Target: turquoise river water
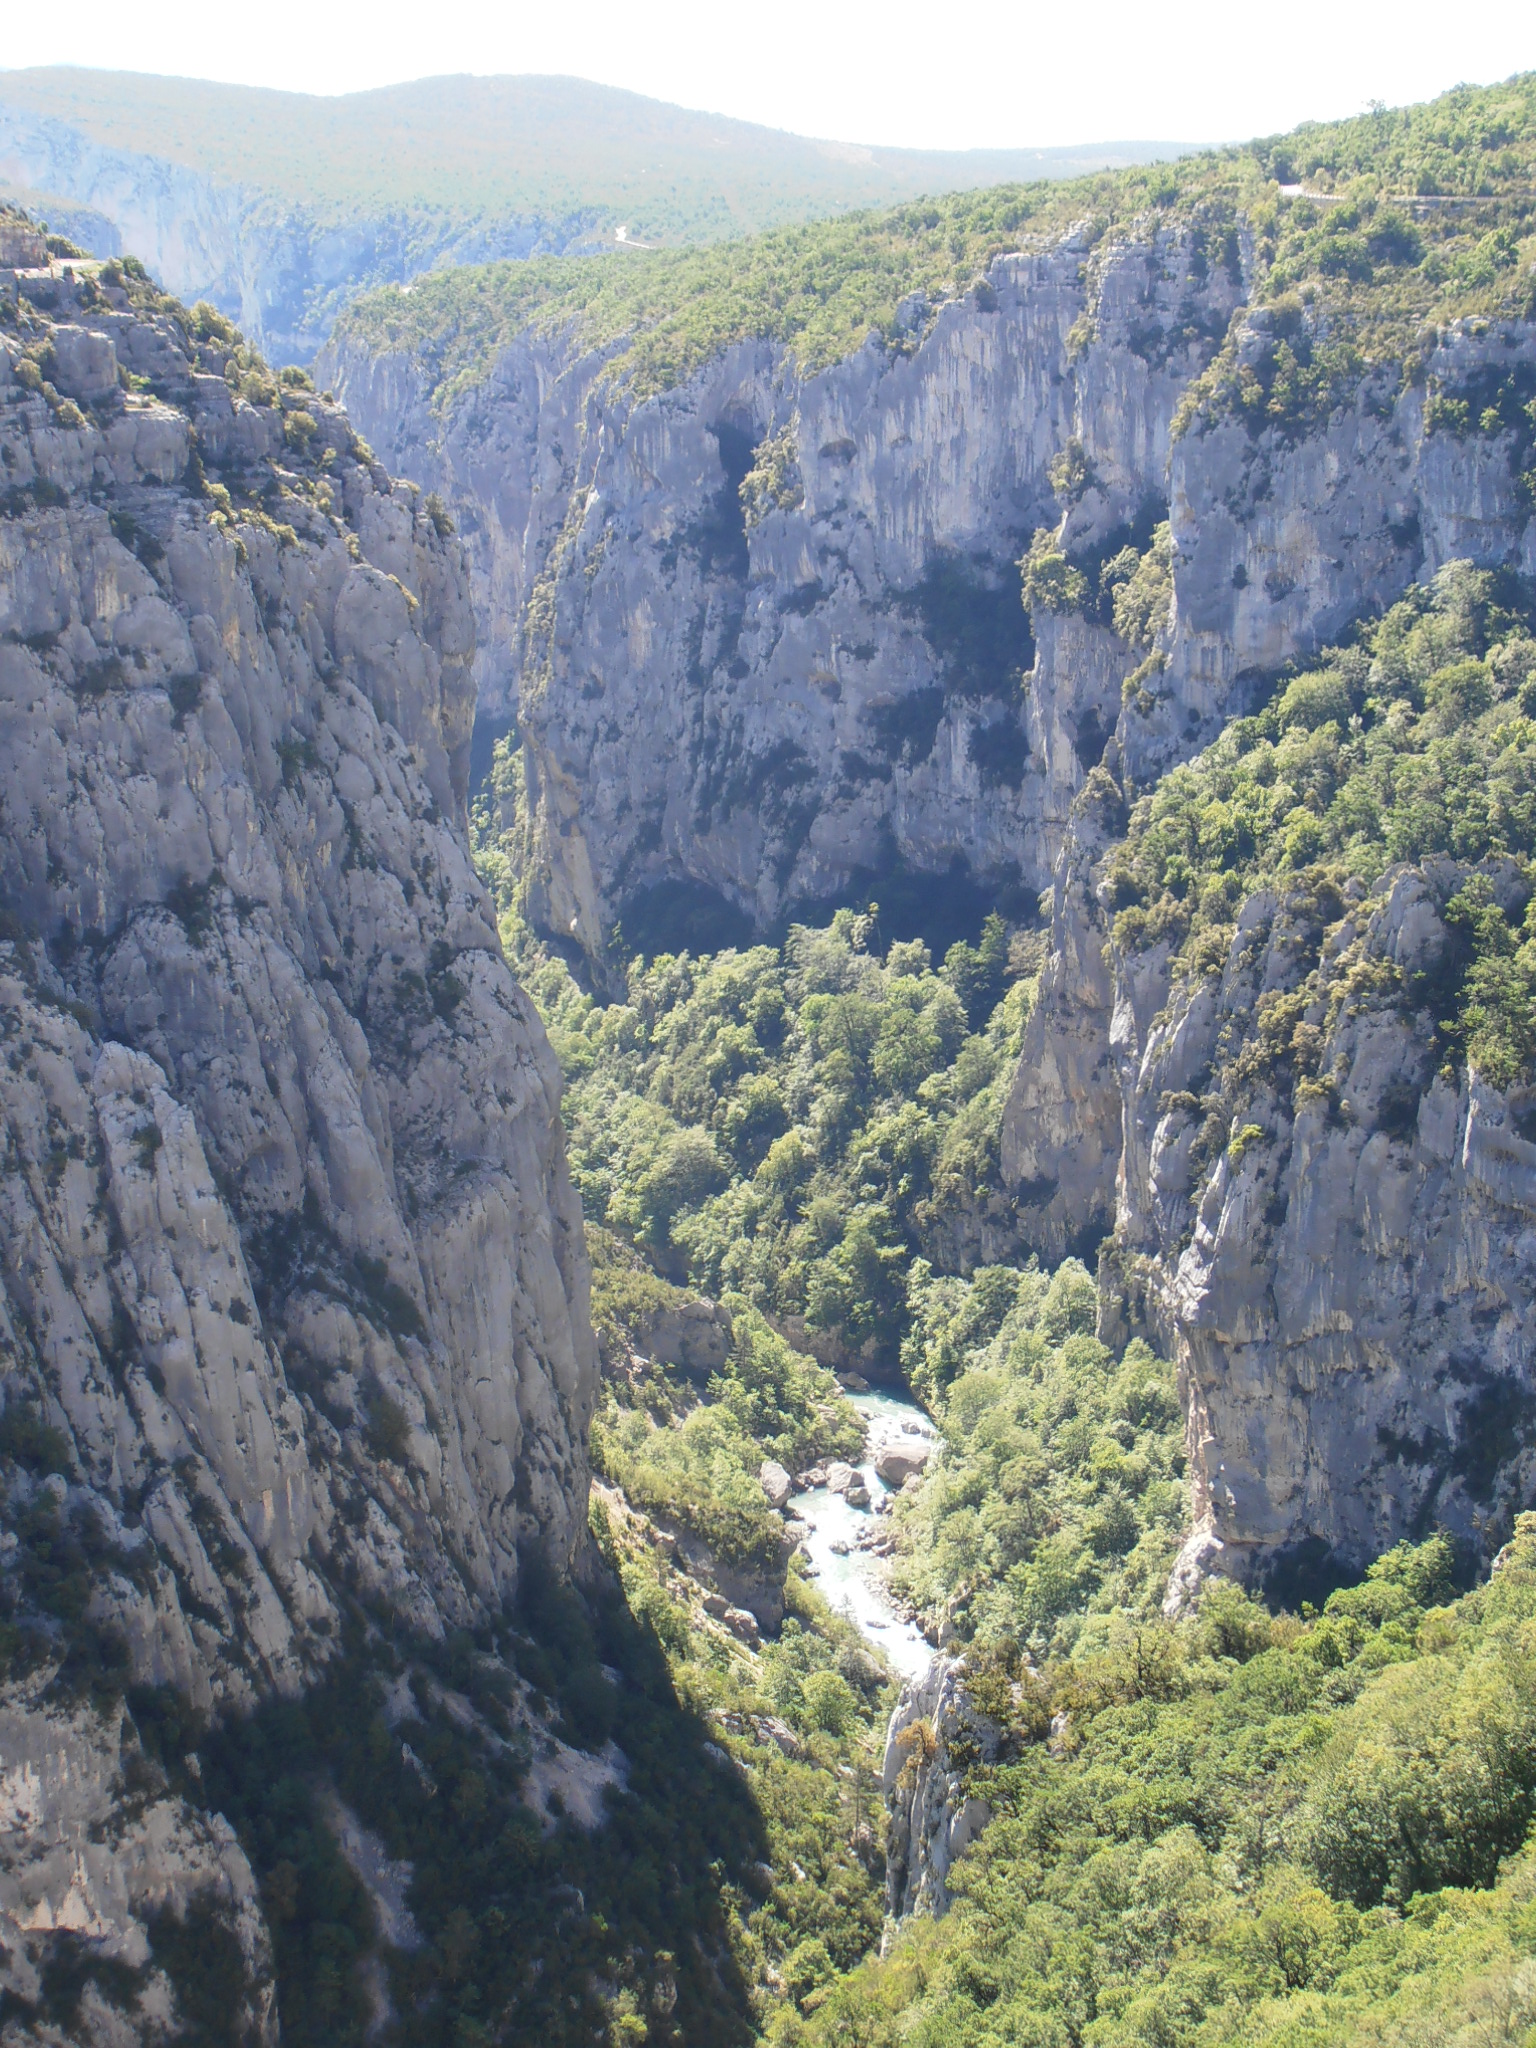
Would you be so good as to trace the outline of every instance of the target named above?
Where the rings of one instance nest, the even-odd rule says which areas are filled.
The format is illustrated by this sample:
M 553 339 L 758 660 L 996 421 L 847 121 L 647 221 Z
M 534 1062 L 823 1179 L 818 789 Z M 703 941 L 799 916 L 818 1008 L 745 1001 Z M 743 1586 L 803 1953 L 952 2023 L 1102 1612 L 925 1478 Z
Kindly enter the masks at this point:
M 833 1609 L 847 1614 L 904 1678 L 923 1670 L 934 1653 L 913 1623 L 899 1618 L 885 1585 L 885 1561 L 874 1553 L 856 1548 L 858 1536 L 879 1526 L 884 1518 L 875 1514 L 873 1503 L 891 1492 L 877 1476 L 874 1461 L 884 1441 L 917 1435 L 935 1443 L 934 1425 L 912 1399 L 880 1390 L 848 1396 L 869 1428 L 861 1470 L 873 1505 L 859 1509 L 825 1488 L 794 1496 L 793 1512 L 811 1527 L 803 1543 L 816 1573 L 816 1582 Z

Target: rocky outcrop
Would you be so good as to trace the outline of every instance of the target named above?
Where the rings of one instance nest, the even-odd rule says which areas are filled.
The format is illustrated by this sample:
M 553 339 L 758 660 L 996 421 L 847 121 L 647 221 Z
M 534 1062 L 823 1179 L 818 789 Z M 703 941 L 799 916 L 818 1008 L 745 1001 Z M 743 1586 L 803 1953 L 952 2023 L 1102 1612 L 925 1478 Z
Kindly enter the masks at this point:
M 954 1862 L 992 1817 L 985 1801 L 967 1794 L 964 1780 L 969 1769 L 996 1761 L 1004 1738 L 997 1724 L 974 1707 L 964 1689 L 964 1661 L 940 1654 L 924 1672 L 904 1685 L 889 1726 L 881 1779 L 888 1813 L 887 1856 L 887 1914 L 898 1919 L 920 1912 L 940 1916 L 950 1904 L 946 1878 Z
M 1462 437 L 1426 424 L 1426 382 L 1389 388 L 1384 375 L 1367 375 L 1349 400 L 1312 432 L 1289 429 L 1254 435 L 1245 424 L 1198 415 L 1172 448 L 1168 469 L 1173 550 L 1173 604 L 1148 676 L 1126 689 L 1101 778 L 1084 788 L 1058 857 L 1052 892 L 1051 948 L 1004 1123 L 1003 1178 L 1019 1192 L 1023 1241 L 1048 1256 L 1091 1245 L 1113 1221 L 1117 1165 L 1123 1145 L 1120 1065 L 1132 1062 L 1164 997 L 1157 961 L 1117 969 L 1106 952 L 1108 920 L 1096 894 L 1095 863 L 1124 827 L 1124 802 L 1206 741 L 1280 670 L 1454 559 L 1536 573 L 1536 535 L 1506 437 Z M 1536 355 L 1536 330 L 1513 323 L 1465 323 L 1443 334 L 1424 365 L 1426 379 L 1450 391 L 1471 387 Z M 1262 310 L 1245 319 L 1237 357 L 1268 333 Z
M 1178 1360 L 1186 1412 L 1194 1525 L 1168 1594 L 1174 1608 L 1210 1570 L 1242 1577 L 1333 1553 L 1356 1566 L 1395 1542 L 1442 1525 L 1474 1547 L 1528 1498 L 1536 1482 L 1535 1145 L 1530 1142 L 1532 1099 L 1500 1094 L 1471 1071 L 1458 1086 L 1439 1071 L 1433 1009 L 1404 995 L 1433 974 L 1450 941 L 1439 914 L 1468 871 L 1446 859 L 1391 870 L 1371 895 L 1325 907 L 1260 894 L 1246 906 L 1220 973 L 1173 989 L 1155 1025 L 1125 1050 L 1127 1135 L 1114 1259 L 1133 1299 Z M 1296 989 L 1311 997 L 1299 1023 L 1320 1033 L 1315 1082 L 1266 1071 L 1212 1143 L 1205 1126 L 1223 1117 L 1221 1036 Z
M 1245 907 L 1224 969 L 1173 984 L 1167 947 L 1122 954 L 1112 945 L 1101 855 L 1124 830 L 1125 803 L 1220 727 L 1268 677 L 1454 558 L 1531 575 L 1536 535 L 1506 437 L 1437 430 L 1425 390 L 1468 391 L 1536 355 L 1528 324 L 1457 325 L 1427 355 L 1427 385 L 1391 386 L 1373 372 L 1326 420 L 1258 434 L 1218 415 L 1196 417 L 1169 461 L 1174 599 L 1153 659 L 1128 683 L 1114 738 L 1077 804 L 1054 878 L 1050 953 L 1005 1117 L 1002 1154 L 1025 1242 L 1051 1258 L 1115 1232 L 1101 1268 L 1107 1338 L 1141 1323 L 1180 1361 L 1197 1523 L 1169 1593 L 1176 1607 L 1209 1568 L 1245 1574 L 1336 1554 L 1349 1565 L 1440 1520 L 1469 1539 L 1531 1484 L 1527 1420 L 1536 1379 L 1523 1249 L 1529 1234 L 1520 1101 L 1504 1101 L 1473 1075 L 1460 1091 L 1431 1075 L 1432 1017 L 1414 1012 L 1402 993 L 1447 939 L 1437 916 L 1457 877 L 1442 866 L 1393 871 L 1369 901 L 1335 905 L 1329 934 L 1315 904 L 1256 898 Z M 1373 1010 L 1318 1000 L 1305 1009 L 1333 1090 L 1293 1104 L 1281 1087 L 1242 1104 L 1216 1077 L 1255 1045 L 1255 1006 L 1300 986 L 1320 960 L 1332 981 L 1363 959 L 1383 968 L 1392 995 Z M 1266 330 L 1256 313 L 1237 336 L 1238 360 Z M 1227 1149 L 1251 1118 L 1257 1137 Z
M 657 1307 L 636 1315 L 630 1336 L 636 1353 L 643 1358 L 665 1362 L 689 1378 L 704 1383 L 725 1369 L 734 1335 L 730 1316 L 721 1305 L 707 1298 L 690 1294 L 682 1289 L 669 1289 L 667 1296 Z
M 24 2008 L 41 2003 L 50 1938 L 71 1937 L 98 1971 L 80 2000 L 82 2037 L 117 2048 L 169 2031 L 178 2013 L 173 1985 L 156 1965 L 147 1927 L 161 1916 L 206 1915 L 237 1948 L 246 1986 L 235 2024 L 241 2038 L 272 2045 L 278 2041 L 269 1938 L 255 1876 L 227 1821 L 194 1810 L 167 1789 L 119 1707 L 103 1717 L 90 1706 L 63 1709 L 36 1680 L 0 1690 L 0 1926 L 6 1955 L 0 1974 L 8 1999 Z M 98 1979 L 106 1979 L 117 1996 L 108 1998 Z
M 1367 370 L 1324 418 L 1301 416 L 1259 433 L 1218 406 L 1198 411 L 1170 451 L 1168 485 L 1175 570 L 1174 602 L 1160 674 L 1130 696 L 1116 733 L 1126 773 L 1139 790 L 1209 737 L 1282 667 L 1389 605 L 1409 584 L 1460 558 L 1536 574 L 1536 532 L 1509 434 L 1460 434 L 1435 421 L 1428 394 L 1475 391 L 1536 358 L 1536 327 L 1530 322 L 1469 320 L 1440 331 L 1406 379 L 1393 363 Z M 1273 337 L 1270 310 L 1247 312 L 1235 340 L 1238 369 Z
M 1002 1179 L 1014 1202 L 1018 1235 L 1029 1248 L 1055 1262 L 1070 1252 L 1089 1256 L 1113 1223 L 1115 1178 L 1121 1147 L 1121 1108 L 1112 1041 L 1115 988 L 1104 923 L 1091 882 L 1094 861 L 1125 830 L 1126 808 L 1110 768 L 1119 766 L 1117 745 L 1111 740 L 1108 762 L 1098 765 L 1078 803 L 1051 892 L 1050 946 L 1004 1113 L 1000 1149 Z
M 60 1665 L 177 1689 L 197 1712 L 225 1715 L 310 1682 L 337 1647 L 340 1587 L 432 1635 L 501 1608 L 528 1545 L 567 1568 L 583 1540 L 594 1367 L 580 1212 L 566 1178 L 556 1066 L 530 1004 L 510 976 L 463 834 L 473 639 L 462 566 L 412 492 L 360 454 L 344 415 L 298 387 L 256 406 L 232 394 L 222 356 L 159 298 L 56 275 L 30 277 L 0 347 L 0 854 L 0 1206 L 0 1580 L 36 1683 Z M 130 1743 L 12 1687 L 4 1763 L 79 1783 L 80 1809 L 56 1842 L 14 1822 L 0 1864 L 6 1909 L 35 1931 L 93 1914 L 135 1968 L 143 1960 L 139 1902 L 215 1892 L 255 1916 L 249 1872 L 234 1845 L 167 1795 L 139 1812 L 108 1869 L 90 1847 L 127 1783 Z M 62 1607 L 34 1566 L 40 1544 L 82 1557 L 83 1593 Z M 8 1950 L 17 1996 L 30 1997 L 32 1936 Z
M 885 882 L 904 868 L 953 888 L 957 870 L 1023 902 L 1048 883 L 1073 800 L 1115 721 L 1129 652 L 1107 628 L 1052 619 L 1032 645 L 1016 563 L 1033 530 L 1062 516 L 1051 467 L 1072 443 L 1092 478 L 1072 516 L 1090 542 L 1145 520 L 1164 502 L 1173 417 L 1182 392 L 1209 361 L 1243 292 L 1241 262 L 1212 266 L 1189 233 L 1151 226 L 1126 240 L 1071 235 L 1046 252 L 1001 257 L 970 293 L 945 305 L 909 300 L 902 336 L 811 376 L 769 341 L 728 347 L 679 389 L 642 400 L 609 373 L 613 354 L 535 329 L 513 339 L 482 383 L 436 412 L 431 364 L 372 349 L 362 329 L 345 323 L 317 366 L 389 461 L 444 494 L 465 532 L 480 630 L 480 704 L 518 718 L 524 744 L 529 907 L 541 927 L 600 956 L 615 918 L 639 935 L 660 886 L 725 931 L 772 924 L 787 906 Z

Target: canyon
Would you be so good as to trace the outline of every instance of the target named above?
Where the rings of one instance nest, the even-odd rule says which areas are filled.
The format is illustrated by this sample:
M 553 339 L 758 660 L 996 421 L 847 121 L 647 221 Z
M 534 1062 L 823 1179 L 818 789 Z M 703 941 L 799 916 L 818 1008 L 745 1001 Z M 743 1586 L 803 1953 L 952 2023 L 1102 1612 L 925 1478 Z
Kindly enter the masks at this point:
M 856 311 L 810 336 L 760 294 L 759 243 L 655 271 L 654 305 L 468 270 L 432 299 L 414 269 L 580 244 L 588 231 L 314 245 L 187 167 L 116 155 L 12 109 L 0 132 L 30 187 L 78 192 L 155 260 L 86 259 L 0 209 L 0 1464 L 0 2031 L 109 2048 L 205 2025 L 245 2042 L 834 2038 L 842 2015 L 932 1953 L 984 2009 L 997 1989 L 945 1948 L 1033 1886 L 1008 1860 L 1087 1758 L 1147 1819 L 1104 1826 L 1122 1897 L 1292 1901 L 1371 1941 L 1436 1885 L 1518 1905 L 1536 1765 L 1497 1806 L 1358 1875 L 1329 1818 L 1398 1798 L 1349 1779 L 1361 1756 L 1409 1754 L 1405 1783 L 1472 1759 L 1525 1771 L 1536 1456 L 1536 923 L 1530 888 L 1536 653 L 1536 324 L 1526 219 L 1507 192 L 1305 186 L 1276 152 L 1135 179 L 1060 211 L 1007 196 L 947 283 L 913 283 L 939 207 L 868 225 L 879 289 L 817 228 L 794 244 Z M 1193 1783 L 1259 1706 L 1315 1771 L 1272 1824 L 1270 1773 L 1238 1817 Z M 1398 831 L 1444 746 L 1503 777 L 1472 820 Z M 1370 767 L 1373 812 L 1341 854 L 1304 750 Z M 693 275 L 742 302 L 645 354 Z M 1168 1717 L 1183 1762 L 1092 1760 Z M 1213 797 L 1251 756 L 1270 811 Z M 921 1397 L 937 1435 L 864 1375 Z M 190 311 L 161 285 L 210 277 Z
M 898 919 L 905 891 L 952 928 L 979 900 L 1049 917 L 1049 956 L 1002 1126 L 1003 1243 L 1055 1260 L 1106 1243 L 1105 1327 L 1148 1329 L 1184 1374 L 1198 1520 L 1181 1586 L 1211 1565 L 1244 1576 L 1304 1547 L 1360 1559 L 1439 1516 L 1470 1538 L 1487 1503 L 1529 1487 L 1524 1425 L 1487 1460 L 1476 1446 L 1493 1416 L 1524 1416 L 1534 1384 L 1527 1263 L 1535 1185 L 1524 1094 L 1428 1080 L 1426 1022 L 1339 1023 L 1332 1049 L 1362 1120 L 1348 1137 L 1286 1118 L 1244 1162 L 1169 1179 L 1180 1137 L 1160 1103 L 1199 1086 L 1217 1043 L 1248 1032 L 1260 996 L 1299 981 L 1282 903 L 1245 909 L 1222 986 L 1171 985 L 1166 957 L 1117 954 L 1097 879 L 1133 802 L 1324 644 L 1455 561 L 1533 576 L 1536 542 L 1518 437 L 1437 426 L 1434 401 L 1532 372 L 1536 332 L 1527 321 L 1464 321 L 1442 331 L 1410 381 L 1364 365 L 1329 411 L 1255 431 L 1199 394 L 1217 353 L 1239 373 L 1275 346 L 1274 314 L 1246 303 L 1252 254 L 1236 229 L 1212 263 L 1212 230 L 1142 224 L 1122 235 L 1069 231 L 1040 254 L 1002 257 L 958 299 L 902 306 L 902 333 L 813 376 L 768 343 L 729 347 L 676 388 L 641 398 L 612 369 L 620 355 L 532 326 L 464 393 L 435 397 L 432 364 L 372 350 L 364 322 L 343 323 L 319 365 L 390 459 L 440 492 L 463 526 L 477 612 L 482 716 L 517 726 L 524 782 L 515 819 L 530 921 L 604 972 L 616 928 L 627 946 L 725 943 L 865 891 Z M 1146 639 L 1134 645 L 1091 605 L 1022 604 L 1018 562 L 1040 533 L 1062 572 L 1149 542 L 1166 514 L 1169 586 Z M 1338 939 L 1398 961 L 1444 946 L 1434 915 L 1465 875 L 1428 866 L 1388 875 Z M 1368 1144 L 1371 1101 L 1410 1085 L 1420 1107 L 1409 1157 Z M 1280 1233 L 1254 1229 L 1256 1176 L 1287 1217 Z

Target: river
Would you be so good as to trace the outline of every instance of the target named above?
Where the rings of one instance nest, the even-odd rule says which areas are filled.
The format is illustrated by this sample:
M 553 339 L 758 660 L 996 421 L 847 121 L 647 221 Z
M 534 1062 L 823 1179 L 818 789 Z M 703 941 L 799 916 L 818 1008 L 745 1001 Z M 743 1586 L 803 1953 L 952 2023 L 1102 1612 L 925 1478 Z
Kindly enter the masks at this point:
M 852 1507 L 845 1498 L 824 1488 L 794 1496 L 793 1512 L 811 1528 L 803 1544 L 816 1573 L 815 1582 L 834 1610 L 847 1614 L 904 1679 L 924 1670 L 934 1653 L 914 1624 L 899 1617 L 891 1603 L 885 1584 L 885 1561 L 874 1553 L 856 1548 L 857 1538 L 885 1521 L 870 1508 Z M 935 1426 L 911 1398 L 880 1391 L 850 1394 L 849 1399 L 869 1428 L 862 1472 L 872 1503 L 891 1492 L 877 1476 L 874 1460 L 883 1441 L 915 1434 L 936 1443 Z M 833 1545 L 846 1546 L 844 1555 Z

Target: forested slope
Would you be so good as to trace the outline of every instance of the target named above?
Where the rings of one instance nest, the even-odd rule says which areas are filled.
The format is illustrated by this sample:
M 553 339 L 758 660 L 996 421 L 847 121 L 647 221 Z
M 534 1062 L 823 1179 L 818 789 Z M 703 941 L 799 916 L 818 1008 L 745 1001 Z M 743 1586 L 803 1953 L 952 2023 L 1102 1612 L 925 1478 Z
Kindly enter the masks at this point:
M 406 351 L 430 368 L 439 403 L 487 375 L 497 355 L 526 326 L 573 327 L 585 348 L 624 343 L 608 374 L 634 378 L 644 395 L 683 382 L 715 352 L 735 341 L 766 338 L 788 344 L 801 371 L 823 369 L 858 347 L 872 327 L 889 343 L 907 331 L 898 310 L 915 293 L 937 303 L 962 293 L 999 255 L 1054 237 L 1076 222 L 1092 222 L 1094 238 L 1122 229 L 1151 209 L 1168 225 L 1193 217 L 1206 231 L 1209 261 L 1253 265 L 1260 303 L 1304 284 L 1340 317 L 1347 348 L 1404 346 L 1422 321 L 1515 308 L 1528 295 L 1518 255 L 1535 213 L 1536 87 L 1528 75 L 1488 89 L 1464 88 L 1424 106 L 1393 110 L 1137 168 L 925 198 L 922 203 L 789 229 L 707 251 L 657 253 L 641 264 L 463 266 L 435 276 L 407 295 L 385 290 L 349 312 L 341 331 L 373 352 Z M 1251 253 L 1231 237 L 1251 235 Z
M 1023 177 L 1054 178 L 1176 153 L 1153 142 L 1049 150 L 922 152 L 819 141 L 683 108 L 571 77 L 449 75 L 338 96 L 70 66 L 0 73 L 0 187 L 98 257 L 133 254 L 187 301 L 206 297 L 278 362 L 308 363 L 338 312 L 360 292 L 447 264 L 611 251 L 624 263 L 644 248 L 702 243 L 923 194 Z

